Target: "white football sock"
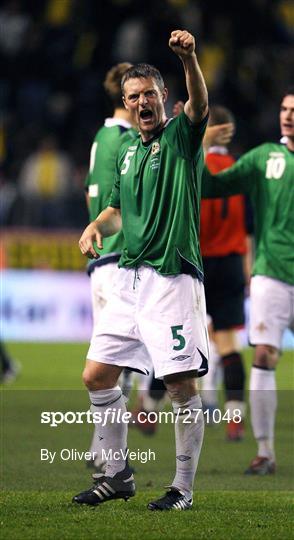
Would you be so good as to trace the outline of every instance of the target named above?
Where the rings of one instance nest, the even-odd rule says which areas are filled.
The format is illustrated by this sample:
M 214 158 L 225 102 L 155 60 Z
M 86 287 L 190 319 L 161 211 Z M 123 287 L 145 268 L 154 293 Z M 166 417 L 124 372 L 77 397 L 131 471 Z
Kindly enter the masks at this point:
M 175 431 L 176 453 L 176 474 L 172 483 L 172 486 L 177 488 L 183 492 L 190 499 L 192 499 L 194 478 L 196 473 L 199 458 L 203 440 L 204 430 L 204 422 L 201 399 L 199 395 L 195 395 L 188 401 L 180 406 L 178 403 L 172 402 L 173 409 L 175 416 Z M 178 414 L 186 409 L 190 409 L 192 413 Z M 186 423 L 182 423 L 186 419 Z
M 274 460 L 274 430 L 275 416 L 277 405 L 276 383 L 274 370 L 261 369 L 256 367 L 252 367 L 250 379 L 250 396 L 251 420 L 254 436 L 258 444 L 258 456 L 266 457 Z
M 242 420 L 244 420 L 246 411 L 246 403 L 243 401 L 235 400 L 231 400 L 226 402 L 225 401 L 224 409 L 228 414 L 229 418 L 233 419 L 235 415 L 236 416 L 240 416 Z
M 102 450 L 101 446 L 99 443 L 99 437 L 98 432 L 99 430 L 98 425 L 94 425 L 94 431 L 89 451 L 92 455 L 92 459 L 96 462 L 97 466 L 103 462 L 101 454 L 101 450 Z
M 222 369 L 220 365 L 220 358 L 216 350 L 214 343 L 211 340 L 209 344 L 210 349 L 209 360 L 209 370 L 207 374 L 201 378 L 201 395 L 203 403 L 206 407 L 209 406 L 213 408 L 217 408 L 218 400 L 218 385 L 222 378 Z
M 126 411 L 125 399 L 119 386 L 105 390 L 89 391 L 89 395 L 91 403 L 91 409 L 92 413 L 99 413 L 103 422 L 95 424 L 95 433 L 98 455 L 102 461 L 107 461 L 106 470 L 106 475 L 112 477 L 117 473 L 121 471 L 125 468 L 126 462 L 123 456 L 127 448 L 127 423 L 122 422 L 121 417 Z M 120 417 L 120 421 L 117 421 L 118 417 L 118 411 L 121 411 Z M 109 408 L 110 415 L 106 412 Z M 115 458 L 112 456 L 115 452 Z

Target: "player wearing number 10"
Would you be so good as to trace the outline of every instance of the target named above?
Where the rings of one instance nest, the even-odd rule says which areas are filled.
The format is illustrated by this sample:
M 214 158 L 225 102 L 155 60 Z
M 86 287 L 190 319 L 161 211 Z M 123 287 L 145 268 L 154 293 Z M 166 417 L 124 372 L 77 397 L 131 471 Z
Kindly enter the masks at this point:
M 276 395 L 275 368 L 278 361 L 283 332 L 288 327 L 294 329 L 294 190 L 293 182 L 294 175 L 294 89 L 290 89 L 283 97 L 280 112 L 280 124 L 281 132 L 286 144 L 266 143 L 243 155 L 238 162 L 229 169 L 211 177 L 206 169 L 203 176 L 203 197 L 231 195 L 242 192 L 250 196 L 254 213 L 256 250 L 250 289 L 251 298 L 250 319 L 250 343 L 256 347 L 250 381 L 250 398 L 252 427 L 258 446 L 258 452 L 246 472 L 248 474 L 267 474 L 275 472 L 274 435 L 274 424 L 277 401 Z
M 196 58 L 194 37 L 186 31 L 173 31 L 168 44 L 184 65 L 188 97 L 183 113 L 168 122 L 164 107 L 167 97 L 167 90 L 158 69 L 146 64 L 140 64 L 128 70 L 122 80 L 123 100 L 133 122 L 139 126 L 140 135 L 136 140 L 122 146 L 119 152 L 114 186 L 109 206 L 85 230 L 80 240 L 80 248 L 83 254 L 97 257 L 94 246 L 102 247 L 102 239 L 117 232 L 122 224 L 125 242 L 119 264 L 120 270 L 116 285 L 103 313 L 95 336 L 92 340 L 84 373 L 84 380 L 88 388 L 93 409 L 102 412 L 110 406 L 124 412 L 125 404 L 116 380 L 124 366 L 145 373 L 151 360 L 154 366 L 155 376 L 164 379 L 175 413 L 187 409 L 191 414 L 189 423 L 184 423 L 185 415 L 179 414 L 179 421 L 175 425 L 176 449 L 176 473 L 169 490 L 161 499 L 148 503 L 149 510 L 186 510 L 192 506 L 193 483 L 202 444 L 204 427 L 203 414 L 195 416 L 201 407 L 201 401 L 197 392 L 196 377 L 207 372 L 208 347 L 202 265 L 198 237 L 200 190 L 203 165 L 202 140 L 207 122 L 208 110 L 206 86 Z M 127 463 L 122 458 L 107 461 L 106 473 L 93 488 L 74 497 L 75 502 L 94 505 L 115 498 L 128 498 L 134 494 L 134 482 Z M 124 453 L 127 443 L 127 425 L 105 425 L 99 434 L 107 454 L 109 449 Z

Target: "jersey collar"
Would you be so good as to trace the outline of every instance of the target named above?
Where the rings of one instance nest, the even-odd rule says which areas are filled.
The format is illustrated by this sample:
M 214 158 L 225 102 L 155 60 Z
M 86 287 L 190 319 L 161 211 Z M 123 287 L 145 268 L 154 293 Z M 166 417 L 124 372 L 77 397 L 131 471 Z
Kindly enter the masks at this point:
M 163 131 L 167 126 L 172 119 L 166 119 L 163 126 L 154 134 L 152 138 L 147 141 L 144 142 L 141 137 L 141 142 L 144 147 L 148 147 L 154 140 L 160 136 Z
M 228 153 L 228 149 L 226 147 L 222 146 L 215 146 L 217 145 L 209 147 L 208 152 L 209 153 L 224 155 L 227 155 Z
M 131 124 L 127 121 L 125 119 L 115 118 L 106 118 L 104 124 L 105 127 L 109 127 L 120 126 L 124 127 L 127 129 L 131 128 Z

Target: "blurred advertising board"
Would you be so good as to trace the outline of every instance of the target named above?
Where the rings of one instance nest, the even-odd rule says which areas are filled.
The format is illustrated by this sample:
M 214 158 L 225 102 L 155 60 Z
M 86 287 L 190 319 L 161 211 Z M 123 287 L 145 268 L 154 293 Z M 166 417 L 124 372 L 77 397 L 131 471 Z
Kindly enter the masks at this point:
M 48 269 L 64 271 L 84 271 L 86 264 L 85 259 L 81 253 L 78 246 L 78 242 L 80 234 L 78 231 L 70 231 L 66 230 L 54 231 L 35 230 L 19 228 L 20 229 L 10 229 L 2 233 L 1 246 L 1 267 L 15 269 Z
M 3 270 L 1 276 L 1 337 L 6 340 L 33 341 L 89 341 L 91 334 L 92 318 L 91 314 L 90 281 L 85 271 L 86 261 L 79 251 L 78 245 L 79 233 L 75 231 L 54 231 L 50 232 L 21 229 L 17 229 L 2 233 L 0 256 L 0 266 Z M 246 319 L 246 328 L 240 331 L 240 343 L 244 346 L 248 346 L 248 330 L 249 306 L 250 300 L 246 299 L 245 305 Z M 283 348 L 294 349 L 294 341 L 293 334 L 287 329 L 283 341 Z
M 4 270 L 1 275 L 1 335 L 4 340 L 21 341 L 90 341 L 92 322 L 90 291 L 90 280 L 85 272 L 63 272 L 39 270 Z M 245 306 L 247 323 L 245 329 L 240 331 L 240 343 L 244 346 L 248 345 L 247 329 L 248 325 L 249 299 L 246 299 Z M 288 349 L 294 349 L 294 339 L 289 330 L 284 333 L 283 348 Z
M 1 276 L 1 336 L 3 340 L 26 341 L 90 341 L 92 325 L 90 289 L 90 281 L 85 272 L 61 272 L 41 270 L 3 270 Z

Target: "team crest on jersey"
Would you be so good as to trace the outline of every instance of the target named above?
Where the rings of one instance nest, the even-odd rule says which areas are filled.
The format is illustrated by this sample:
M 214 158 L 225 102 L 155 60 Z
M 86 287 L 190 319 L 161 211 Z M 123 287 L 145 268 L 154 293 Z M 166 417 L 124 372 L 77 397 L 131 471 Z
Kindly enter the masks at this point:
M 158 142 L 154 142 L 151 149 L 151 155 L 153 155 L 157 154 L 160 150 L 160 144 Z

